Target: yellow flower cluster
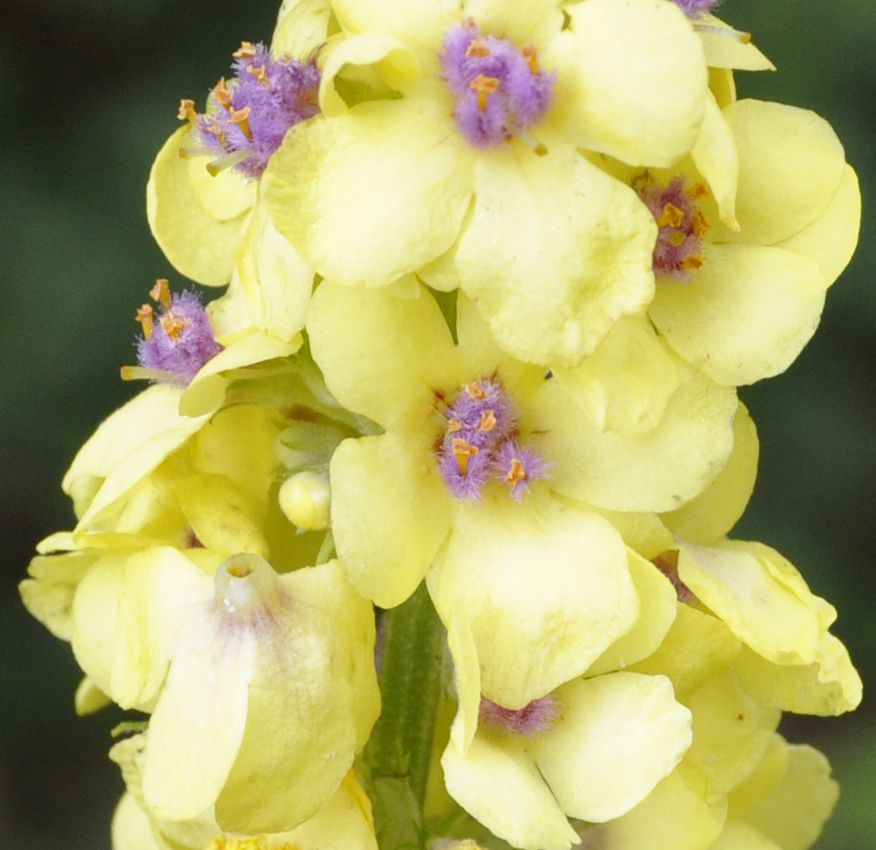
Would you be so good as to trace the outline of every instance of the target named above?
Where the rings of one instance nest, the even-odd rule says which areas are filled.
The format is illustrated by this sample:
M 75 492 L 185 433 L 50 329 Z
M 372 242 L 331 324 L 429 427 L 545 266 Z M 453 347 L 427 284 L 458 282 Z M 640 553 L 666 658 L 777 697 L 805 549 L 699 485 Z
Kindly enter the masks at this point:
M 84 715 L 112 703 L 136 713 L 111 751 L 127 786 L 112 826 L 114 850 L 570 850 L 804 850 L 815 841 L 838 796 L 825 758 L 777 733 L 782 711 L 836 716 L 861 700 L 861 682 L 842 643 L 828 631 L 837 615 L 781 554 L 761 543 L 728 538 L 755 487 L 757 432 L 735 389 L 786 370 L 817 327 L 827 289 L 845 267 L 857 241 L 860 200 L 855 176 L 827 122 L 797 107 L 736 98 L 733 71 L 773 67 L 747 37 L 710 14 L 707 0 L 284 0 L 270 47 L 244 42 L 203 109 L 183 100 L 182 121 L 155 159 L 146 196 L 151 231 L 176 270 L 200 284 L 229 288 L 207 306 L 159 281 L 140 311 L 139 365 L 122 373 L 155 382 L 104 421 L 80 451 L 62 483 L 77 513 L 76 527 L 43 540 L 20 591 L 28 610 L 71 647 L 84 675 L 75 704 Z

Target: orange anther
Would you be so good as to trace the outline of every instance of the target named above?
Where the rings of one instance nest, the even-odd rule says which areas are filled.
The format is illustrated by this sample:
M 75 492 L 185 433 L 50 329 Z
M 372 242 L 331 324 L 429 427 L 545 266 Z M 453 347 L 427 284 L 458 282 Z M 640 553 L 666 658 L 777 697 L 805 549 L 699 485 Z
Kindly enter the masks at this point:
M 150 304 L 143 304 L 138 310 L 135 316 L 136 321 L 141 324 L 144 337 L 147 340 L 151 339 L 153 331 L 153 327 L 154 311 Z
M 471 41 L 465 53 L 466 57 L 485 57 L 491 55 L 485 39 L 481 35 Z
M 181 99 L 180 102 L 177 117 L 181 120 L 187 120 L 190 122 L 195 122 L 197 115 L 197 113 L 194 107 L 194 101 L 190 99 Z
M 185 318 L 175 316 L 171 313 L 165 313 L 160 320 L 160 324 L 166 336 L 175 341 L 179 339 L 188 322 Z
M 238 124 L 241 130 L 248 138 L 253 137 L 248 122 L 248 118 L 250 114 L 250 107 L 245 107 L 239 110 L 235 110 L 233 107 L 229 109 L 229 121 L 232 123 Z
M 705 258 L 699 254 L 691 254 L 681 261 L 678 266 L 678 270 L 698 270 L 705 264 Z
M 168 279 L 161 278 L 156 280 L 154 286 L 150 289 L 149 294 L 151 298 L 162 306 L 166 310 L 170 310 L 170 288 Z
M 256 54 L 256 49 L 254 44 L 248 41 L 242 41 L 239 49 L 232 54 L 233 58 L 240 59 L 252 59 Z
M 533 45 L 528 45 L 522 49 L 522 55 L 526 60 L 530 70 L 533 75 L 540 73 L 540 68 L 537 56 L 537 48 Z
M 500 81 L 498 78 L 484 75 L 478 75 L 469 83 L 469 88 L 476 92 L 478 103 L 478 109 L 482 112 L 486 110 L 489 96 L 497 91 L 500 86 Z
M 448 422 L 447 433 L 454 433 L 458 432 L 462 430 L 462 422 L 457 419 L 449 419 Z
M 468 460 L 479 453 L 478 447 L 468 443 L 465 439 L 457 438 L 452 441 L 452 450 L 457 461 L 460 473 L 463 475 L 467 474 Z
M 488 432 L 494 430 L 497 424 L 495 413 L 492 409 L 481 411 L 480 423 L 479 421 L 478 431 Z
M 213 96 L 219 104 L 227 109 L 231 108 L 233 93 L 228 87 L 224 77 L 213 87 Z
M 519 458 L 513 458 L 511 461 L 511 466 L 505 477 L 506 482 L 513 486 L 515 484 L 526 479 L 527 475 L 524 463 Z
M 663 207 L 663 211 L 657 220 L 658 227 L 662 227 L 668 225 L 676 228 L 681 226 L 684 220 L 685 213 L 679 208 L 670 202 Z
M 464 388 L 464 390 L 468 396 L 474 399 L 483 400 L 486 396 L 486 394 L 479 382 L 473 382 L 468 384 Z
M 267 69 L 265 65 L 261 65 L 257 67 L 251 64 L 247 69 L 247 73 L 248 73 L 255 77 L 258 83 L 263 86 L 268 86 Z

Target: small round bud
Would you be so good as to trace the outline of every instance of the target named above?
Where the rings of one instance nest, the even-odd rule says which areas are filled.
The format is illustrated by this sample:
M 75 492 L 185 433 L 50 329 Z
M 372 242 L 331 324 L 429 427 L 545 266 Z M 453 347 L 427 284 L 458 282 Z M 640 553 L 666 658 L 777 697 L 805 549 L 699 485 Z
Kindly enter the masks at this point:
M 327 474 L 308 471 L 295 474 L 287 479 L 281 487 L 278 496 L 280 508 L 288 519 L 300 529 L 312 531 L 325 529 L 329 524 L 330 487 Z

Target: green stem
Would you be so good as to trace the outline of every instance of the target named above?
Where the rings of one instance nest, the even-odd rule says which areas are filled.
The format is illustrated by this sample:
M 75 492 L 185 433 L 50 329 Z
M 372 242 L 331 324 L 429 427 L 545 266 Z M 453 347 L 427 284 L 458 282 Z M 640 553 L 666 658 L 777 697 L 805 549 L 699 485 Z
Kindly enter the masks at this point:
M 376 793 L 375 810 L 381 850 L 396 850 L 424 846 L 422 810 L 426 794 L 436 719 L 442 692 L 443 670 L 446 648 L 445 633 L 423 582 L 408 602 L 383 614 L 379 677 L 382 700 L 382 712 L 366 748 L 365 759 L 370 769 L 372 785 Z

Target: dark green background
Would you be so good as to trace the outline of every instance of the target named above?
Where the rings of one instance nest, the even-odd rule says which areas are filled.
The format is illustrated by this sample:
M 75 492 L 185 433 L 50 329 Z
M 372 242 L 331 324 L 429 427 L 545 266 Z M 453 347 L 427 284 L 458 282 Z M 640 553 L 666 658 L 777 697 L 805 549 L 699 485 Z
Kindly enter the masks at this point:
M 0 183 L 3 193 L 0 233 L 2 400 L 0 432 L 5 550 L 0 601 L 0 678 L 2 741 L 0 769 L 0 848 L 107 849 L 109 817 L 121 788 L 116 768 L 105 759 L 113 715 L 76 719 L 71 698 L 79 676 L 68 646 L 55 640 L 23 611 L 15 589 L 38 538 L 71 525 L 72 514 L 58 483 L 76 449 L 104 416 L 139 389 L 118 380 L 118 366 L 133 360 L 134 311 L 157 276 L 180 280 L 151 241 L 145 218 L 144 188 L 152 156 L 176 125 L 175 107 L 182 95 L 200 99 L 228 66 L 229 54 L 241 40 L 269 39 L 275 10 L 272 4 L 155 0 L 35 0 L 6 4 L 0 40 Z M 874 507 L 876 503 L 876 455 L 874 381 L 876 219 L 866 213 L 876 190 L 876 4 L 871 0 L 726 0 L 724 18 L 749 31 L 781 70 L 779 74 L 738 75 L 740 93 L 813 108 L 833 123 L 861 180 L 866 212 L 861 245 L 850 269 L 831 292 L 821 330 L 787 374 L 743 392 L 760 428 L 762 456 L 759 486 L 737 536 L 758 537 L 774 545 L 799 565 L 815 590 L 835 602 L 841 614 L 836 631 L 848 644 L 866 682 L 876 682 L 876 630 L 873 625 Z M 823 850 L 861 850 L 875 843 L 876 744 L 872 708 L 868 705 L 846 718 L 785 723 L 789 738 L 815 742 L 830 755 L 844 790 L 839 809 L 818 846 Z

